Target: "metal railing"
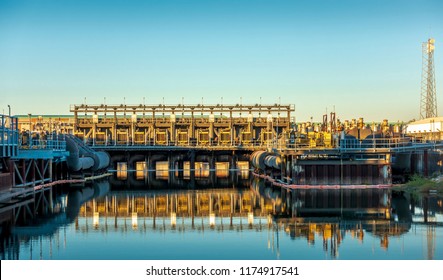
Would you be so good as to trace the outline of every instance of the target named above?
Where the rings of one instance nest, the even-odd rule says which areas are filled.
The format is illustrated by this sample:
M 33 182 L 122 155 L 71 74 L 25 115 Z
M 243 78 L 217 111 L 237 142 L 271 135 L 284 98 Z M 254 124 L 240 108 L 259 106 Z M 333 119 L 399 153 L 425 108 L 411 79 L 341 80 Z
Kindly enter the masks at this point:
M 0 157 L 11 157 L 16 156 L 18 152 L 19 140 L 18 123 L 18 119 L 12 116 L 0 115 Z
M 36 149 L 46 150 L 61 151 L 66 151 L 66 141 L 62 140 L 32 140 L 28 146 L 21 146 L 21 148 Z
M 46 150 L 61 151 L 66 151 L 66 143 L 64 135 L 54 135 L 50 134 L 48 135 L 34 134 L 34 137 L 30 139 L 26 137 L 21 137 L 20 145 L 20 149 Z
M 368 138 L 364 140 L 359 140 L 354 138 L 346 139 L 335 139 L 332 141 L 327 143 L 321 142 L 310 143 L 310 141 L 306 139 L 285 139 L 284 144 L 281 140 L 273 141 L 272 146 L 273 148 L 289 150 L 333 150 L 333 149 L 345 152 L 352 151 L 367 151 L 394 150 L 398 151 L 407 150 L 411 150 L 423 148 L 432 148 L 443 147 L 443 142 L 427 141 L 420 138 L 410 137 L 397 137 L 393 138 Z
M 188 141 L 170 140 L 158 140 L 156 141 L 152 140 L 140 142 L 128 140 L 126 141 L 117 141 L 108 139 L 100 141 L 100 140 L 90 138 L 83 141 L 89 146 L 96 147 L 113 147 L 111 146 L 120 147 L 126 146 L 139 147 L 207 147 L 234 148 L 249 148 L 253 149 L 260 148 L 266 149 L 266 148 L 275 146 L 275 140 L 249 140 L 243 141 L 239 140 L 227 141 L 209 141 L 205 140 L 189 139 Z
M 340 139 L 339 145 L 339 149 L 344 151 L 355 150 L 378 150 L 382 149 L 399 150 L 404 150 L 417 148 L 424 147 L 431 147 L 436 145 L 437 143 L 433 142 L 423 141 L 423 140 L 411 137 L 398 137 L 394 138 L 370 138 L 360 141 L 356 139 Z
M 356 139 L 340 139 L 339 148 L 343 150 L 350 149 L 387 149 L 403 147 L 412 145 L 411 139 L 401 138 L 375 138 L 373 139 L 368 139 L 360 141 Z
M 410 137 L 380 138 L 368 138 L 364 140 L 360 140 L 353 138 L 335 139 L 326 143 L 321 141 L 314 142 L 306 138 L 291 138 L 281 137 L 278 139 L 274 138 L 265 140 L 263 139 L 243 140 L 239 139 L 219 140 L 201 140 L 194 138 L 187 139 L 187 141 L 177 139 L 173 140 L 167 139 L 143 139 L 143 141 L 138 141 L 126 138 L 122 140 L 100 139 L 87 138 L 83 140 L 86 145 L 93 147 L 105 148 L 120 147 L 145 148 L 154 147 L 200 148 L 243 149 L 266 149 L 289 150 L 336 150 L 344 152 L 375 151 L 398 150 L 396 151 L 437 147 L 438 145 L 443 146 L 443 143 L 439 143 L 427 141 L 418 138 Z M 49 149 L 63 151 L 66 149 L 66 143 L 63 137 L 55 140 L 51 139 L 32 139 L 27 146 L 23 145 L 20 147 L 31 149 Z

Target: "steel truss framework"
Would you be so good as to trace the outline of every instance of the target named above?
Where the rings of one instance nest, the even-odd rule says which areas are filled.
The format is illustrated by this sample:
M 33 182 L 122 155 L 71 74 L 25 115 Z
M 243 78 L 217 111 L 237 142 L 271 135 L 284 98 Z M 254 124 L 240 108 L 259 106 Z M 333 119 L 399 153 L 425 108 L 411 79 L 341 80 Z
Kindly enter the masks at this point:
M 421 91 L 420 114 L 420 119 L 437 117 L 437 111 L 436 88 L 435 78 L 434 59 L 434 46 L 435 40 L 431 38 L 422 44 L 422 72 Z

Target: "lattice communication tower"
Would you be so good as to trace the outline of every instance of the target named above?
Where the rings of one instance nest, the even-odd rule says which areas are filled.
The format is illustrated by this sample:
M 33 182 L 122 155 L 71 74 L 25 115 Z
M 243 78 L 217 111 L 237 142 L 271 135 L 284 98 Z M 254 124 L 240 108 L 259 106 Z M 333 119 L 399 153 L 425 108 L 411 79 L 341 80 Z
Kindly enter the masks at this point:
M 420 119 L 428 118 L 437 117 L 437 111 L 436 88 L 435 80 L 434 57 L 434 45 L 435 41 L 432 37 L 422 44 L 422 71 L 421 92 L 420 115 Z

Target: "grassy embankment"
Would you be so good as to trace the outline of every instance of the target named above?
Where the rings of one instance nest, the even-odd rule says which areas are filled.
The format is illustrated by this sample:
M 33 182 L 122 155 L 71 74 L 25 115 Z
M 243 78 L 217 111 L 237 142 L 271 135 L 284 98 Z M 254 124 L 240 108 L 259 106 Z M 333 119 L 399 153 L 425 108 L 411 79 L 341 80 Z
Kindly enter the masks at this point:
M 400 190 L 412 193 L 427 193 L 436 191 L 437 193 L 442 194 L 443 194 L 443 178 L 441 177 L 430 179 L 415 175 L 411 179 L 411 180 L 406 183 L 405 184 L 394 187 L 394 189 Z

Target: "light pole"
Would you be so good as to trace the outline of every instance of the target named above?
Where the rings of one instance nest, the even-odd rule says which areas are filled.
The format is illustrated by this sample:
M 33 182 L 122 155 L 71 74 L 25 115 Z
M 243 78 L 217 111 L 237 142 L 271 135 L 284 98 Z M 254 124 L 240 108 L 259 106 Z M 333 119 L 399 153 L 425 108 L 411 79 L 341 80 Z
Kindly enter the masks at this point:
M 31 132 L 32 123 L 31 120 L 31 113 L 28 113 L 29 123 L 29 132 Z

